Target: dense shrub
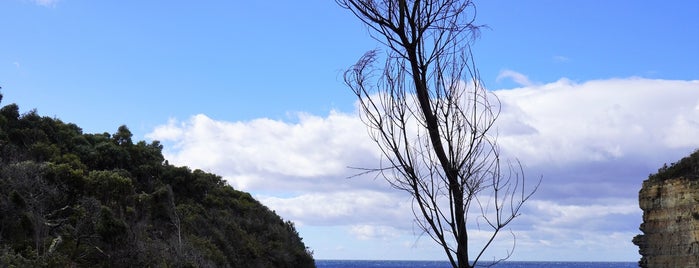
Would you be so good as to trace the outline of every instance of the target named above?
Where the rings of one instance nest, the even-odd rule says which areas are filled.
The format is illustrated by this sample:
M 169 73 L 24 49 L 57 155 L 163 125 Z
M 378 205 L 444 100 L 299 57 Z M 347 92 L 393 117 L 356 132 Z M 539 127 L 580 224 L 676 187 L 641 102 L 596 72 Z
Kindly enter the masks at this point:
M 314 267 L 314 261 L 292 223 L 284 220 L 244 192 L 237 191 L 225 183 L 220 176 L 189 168 L 170 165 L 163 157 L 160 142 L 132 141 L 132 136 L 127 126 L 120 126 L 114 134 L 83 134 L 79 126 L 64 123 L 58 119 L 40 116 L 35 110 L 21 116 L 17 105 L 10 104 L 0 109 L 0 263 L 2 267 L 238 267 Z
M 664 180 L 674 178 L 684 177 L 690 179 L 699 179 L 699 150 L 697 150 L 688 156 L 683 158 L 679 161 L 670 165 L 665 164 L 662 168 L 660 168 L 656 174 L 649 175 L 649 180 Z

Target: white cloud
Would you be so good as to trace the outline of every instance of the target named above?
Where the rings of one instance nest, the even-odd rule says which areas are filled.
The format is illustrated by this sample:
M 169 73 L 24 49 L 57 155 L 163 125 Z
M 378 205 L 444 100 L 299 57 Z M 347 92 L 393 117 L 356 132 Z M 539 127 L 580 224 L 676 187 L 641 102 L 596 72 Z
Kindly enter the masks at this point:
M 352 234 L 361 240 L 366 240 L 377 239 L 382 240 L 395 239 L 401 236 L 404 233 L 390 226 L 380 225 L 355 225 L 351 227 L 350 232 Z
M 148 134 L 148 138 L 158 139 L 162 141 L 178 141 L 183 138 L 184 133 L 183 132 L 183 128 L 187 127 L 184 123 L 180 123 L 175 119 L 170 119 L 166 125 L 157 126 L 152 132 Z
M 673 81 L 632 78 L 591 81 L 579 84 L 563 79 L 553 83 L 510 90 L 498 90 L 496 93 L 506 108 L 503 112 L 504 121 L 498 123 L 503 129 L 518 124 L 526 126 L 531 130 L 523 135 L 501 135 L 499 141 L 502 147 L 530 165 L 553 163 L 564 164 L 574 162 L 605 161 L 627 157 L 654 158 L 668 156 L 663 154 L 667 148 L 685 147 L 683 148 L 699 147 L 699 142 L 692 133 L 698 133 L 699 127 L 697 120 L 699 113 L 694 107 L 699 99 L 699 81 Z
M 562 63 L 563 62 L 568 62 L 570 59 L 569 58 L 565 56 L 557 55 L 558 56 L 554 56 L 553 59 L 556 62 Z
M 56 5 L 59 1 L 60 0 L 31 0 L 36 4 L 42 6 L 48 7 L 52 7 Z
M 603 255 L 607 252 L 636 259 L 637 250 L 630 242 L 641 221 L 636 200 L 641 181 L 665 162 L 674 162 L 699 147 L 699 81 L 654 80 L 638 78 L 599 80 L 577 83 L 564 79 L 543 85 L 534 85 L 523 75 L 512 72 L 502 76 L 512 78 L 527 86 L 515 89 L 494 91 L 502 102 L 503 109 L 498 122 L 499 143 L 505 155 L 516 156 L 525 166 L 525 172 L 531 181 L 543 174 L 544 180 L 534 200 L 527 204 L 522 217 L 511 226 L 518 236 L 517 245 L 536 245 L 519 247 L 516 251 L 541 256 L 551 253 L 571 259 Z M 299 222 L 306 229 L 315 226 L 344 226 L 345 235 L 378 243 L 390 237 L 415 235 L 410 200 L 405 194 L 392 189 L 380 178 L 365 176 L 347 179 L 357 172 L 346 167 L 378 167 L 379 156 L 374 143 L 368 139 L 366 129 L 356 115 L 333 112 L 325 116 L 299 114 L 295 122 L 266 119 L 258 119 L 242 122 L 219 121 L 203 115 L 196 115 L 184 121 L 173 120 L 154 129 L 147 137 L 164 141 L 166 158 L 173 164 L 190 166 L 219 174 L 236 188 L 251 192 L 263 203 L 287 219 Z M 622 242 L 610 246 L 609 235 Z M 304 237 L 311 247 L 314 237 Z
M 499 73 L 499 74 L 496 79 L 497 83 L 504 79 L 510 79 L 516 83 L 523 86 L 530 86 L 534 84 L 529 79 L 526 75 L 517 72 L 512 70 L 504 70 Z
M 671 126 L 668 131 L 664 140 L 667 145 L 671 147 L 697 147 L 697 137 L 699 137 L 699 110 L 692 111 L 689 111 L 685 114 L 677 115 L 674 119 Z
M 611 215 L 629 215 L 636 216 L 638 213 L 638 205 L 636 199 L 605 199 L 598 200 L 596 204 L 561 204 L 551 200 L 533 200 L 527 205 L 531 206 L 532 214 L 539 215 L 539 220 L 534 227 L 541 227 L 550 228 L 555 227 L 559 228 L 564 227 L 572 227 L 584 225 L 587 223 L 595 221 Z
M 636 230 L 623 232 L 600 232 L 596 231 L 592 232 L 581 228 L 569 228 L 565 229 L 536 230 L 532 231 L 516 231 L 517 241 L 514 257 L 520 260 L 539 261 L 544 258 L 549 261 L 568 261 L 572 260 L 587 261 L 593 260 L 598 261 L 619 261 L 630 262 L 637 261 L 641 257 L 637 255 L 638 247 L 632 244 L 631 239 L 638 233 Z
M 256 196 L 260 201 L 281 214 L 289 218 L 300 222 L 305 225 L 367 225 L 372 224 L 389 225 L 406 229 L 411 226 L 412 217 L 409 198 L 399 192 L 387 190 L 382 191 L 358 190 L 326 192 L 309 193 L 292 197 Z
M 353 175 L 347 166 L 365 164 L 372 159 L 376 159 L 377 152 L 366 135 L 363 125 L 355 116 L 332 112 L 326 118 L 300 113 L 297 124 L 262 118 L 246 122 L 226 122 L 214 120 L 204 115 L 197 115 L 184 122 L 171 120 L 165 125 L 159 126 L 146 137 L 174 144 L 165 150 L 166 157 L 173 164 L 186 165 L 220 174 L 237 188 L 245 190 L 302 190 L 306 191 L 310 188 L 337 187 L 343 179 Z

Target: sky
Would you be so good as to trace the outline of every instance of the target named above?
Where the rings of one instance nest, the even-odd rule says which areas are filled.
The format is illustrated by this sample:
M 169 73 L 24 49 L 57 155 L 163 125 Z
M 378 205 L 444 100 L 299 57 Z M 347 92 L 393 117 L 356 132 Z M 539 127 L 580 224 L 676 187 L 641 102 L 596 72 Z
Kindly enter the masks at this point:
M 120 125 L 127 125 L 137 140 L 159 140 L 165 145 L 164 154 L 171 163 L 219 174 L 234 188 L 249 192 L 285 219 L 294 221 L 305 242 L 319 259 L 444 259 L 444 255 L 427 236 L 420 233 L 413 222 L 410 197 L 372 176 L 352 177 L 357 171 L 347 167 L 377 167 L 380 155 L 358 118 L 355 95 L 342 83 L 342 73 L 367 51 L 382 46 L 370 37 L 367 28 L 348 12 L 329 0 L 283 1 L 104 1 L 74 0 L 0 0 L 0 81 L 3 105 L 16 102 L 24 113 L 36 108 L 39 114 L 75 123 L 87 133 L 114 133 Z M 477 2 L 477 22 L 488 26 L 473 46 L 474 56 L 484 85 L 500 99 L 503 109 L 497 123 L 498 141 L 505 155 L 522 162 L 528 181 L 543 179 L 539 189 L 510 228 L 516 236 L 516 248 L 510 260 L 637 261 L 640 257 L 631 241 L 642 221 L 637 196 L 644 179 L 664 164 L 674 162 L 699 148 L 699 14 L 698 1 L 531 1 L 497 0 Z M 487 253 L 487 258 L 504 255 L 512 246 L 510 236 L 503 236 Z M 475 226 L 471 237 L 474 245 L 481 243 L 484 233 Z

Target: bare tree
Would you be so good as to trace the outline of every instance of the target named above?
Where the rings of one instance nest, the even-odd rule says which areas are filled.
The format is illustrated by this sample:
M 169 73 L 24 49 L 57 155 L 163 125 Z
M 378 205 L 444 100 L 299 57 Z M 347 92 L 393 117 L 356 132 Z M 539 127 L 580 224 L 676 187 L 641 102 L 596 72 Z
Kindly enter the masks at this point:
M 345 72 L 344 79 L 359 99 L 361 118 L 368 128 L 371 137 L 382 151 L 384 158 L 380 167 L 368 171 L 378 171 L 393 187 L 410 193 L 413 198 L 413 211 L 418 227 L 442 247 L 453 267 L 474 267 L 481 259 L 486 250 L 509 223 L 519 216 L 521 207 L 537 189 L 538 182 L 530 191 L 526 190 L 521 164 L 517 161 L 501 165 L 500 152 L 497 145 L 494 125 L 500 111 L 500 101 L 483 87 L 471 53 L 471 45 L 479 33 L 480 26 L 474 24 L 475 6 L 471 1 L 443 0 L 335 0 L 342 7 L 349 10 L 370 28 L 372 36 L 388 48 L 383 69 L 373 65 L 380 58 L 376 50 L 367 52 L 354 66 Z M 489 238 L 477 248 L 469 248 L 469 226 L 488 226 Z M 486 263 L 492 265 L 508 258 L 513 252 L 508 250 L 505 257 Z

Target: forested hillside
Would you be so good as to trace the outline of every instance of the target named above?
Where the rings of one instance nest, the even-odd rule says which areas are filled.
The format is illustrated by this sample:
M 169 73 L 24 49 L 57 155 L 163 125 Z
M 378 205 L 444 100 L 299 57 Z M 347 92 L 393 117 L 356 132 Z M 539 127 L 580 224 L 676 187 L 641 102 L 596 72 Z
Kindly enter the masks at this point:
M 126 126 L 118 127 L 117 133 L 85 134 L 77 125 L 63 122 L 59 119 L 41 116 L 35 111 L 20 115 L 18 105 L 12 104 L 0 108 L 0 267 L 273 267 L 315 267 L 312 255 L 303 243 L 292 222 L 285 221 L 254 199 L 247 193 L 235 190 L 216 175 L 197 170 L 170 165 L 162 156 L 162 146 L 157 142 L 132 141 L 132 135 Z

